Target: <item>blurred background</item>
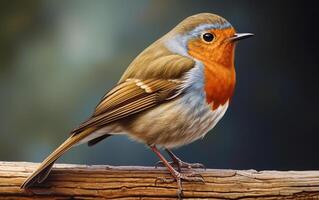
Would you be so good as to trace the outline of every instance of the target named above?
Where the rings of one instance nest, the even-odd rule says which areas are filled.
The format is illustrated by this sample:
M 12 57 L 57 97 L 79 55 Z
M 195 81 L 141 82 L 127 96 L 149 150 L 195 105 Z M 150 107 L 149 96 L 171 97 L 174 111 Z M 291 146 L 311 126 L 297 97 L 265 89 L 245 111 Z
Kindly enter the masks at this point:
M 68 132 L 89 116 L 104 93 L 112 88 L 134 57 L 146 47 L 169 30 L 186 17 L 201 12 L 210 12 L 218 14 L 228 19 L 239 32 L 255 32 L 255 37 L 241 42 L 236 49 L 237 86 L 232 103 L 223 119 L 204 139 L 176 150 L 176 154 L 186 161 L 204 163 L 208 168 L 262 169 L 295 170 L 319 169 L 318 148 L 318 115 L 319 111 L 318 78 L 318 35 L 316 28 L 319 14 L 316 6 L 304 1 L 251 1 L 237 0 L 149 1 L 145 0 L 135 1 L 115 0 L 111 1 L 95 0 L 90 1 L 78 0 L 56 1 L 52 0 L 8 1 L 2 0 L 0 7 L 0 161 L 25 161 L 40 162 L 68 136 Z M 155 155 L 142 144 L 137 143 L 124 136 L 110 138 L 91 148 L 84 145 L 75 147 L 57 162 L 91 164 L 134 165 L 152 165 L 158 160 Z

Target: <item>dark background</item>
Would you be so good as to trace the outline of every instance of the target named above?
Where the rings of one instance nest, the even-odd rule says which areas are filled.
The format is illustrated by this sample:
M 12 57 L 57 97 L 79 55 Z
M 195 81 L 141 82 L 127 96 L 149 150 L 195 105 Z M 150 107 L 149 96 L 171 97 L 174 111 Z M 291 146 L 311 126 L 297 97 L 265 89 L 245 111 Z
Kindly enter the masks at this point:
M 210 12 L 218 14 L 228 19 L 239 32 L 253 32 L 256 36 L 239 44 L 236 51 L 237 86 L 231 106 L 222 120 L 204 139 L 179 149 L 175 152 L 183 159 L 192 162 L 201 162 L 211 168 L 261 169 L 296 170 L 319 169 L 318 148 L 318 72 L 318 10 L 317 6 L 306 1 L 245 1 L 241 0 L 207 1 L 83 1 L 13 1 L 0 2 L 0 160 L 13 161 L 28 161 L 39 162 L 67 137 L 68 132 L 89 116 L 103 94 L 113 86 L 132 59 L 148 45 L 167 32 L 187 16 L 202 12 Z M 59 162 L 91 164 L 135 165 L 153 165 L 158 159 L 144 145 L 133 142 L 123 135 L 103 141 L 92 149 L 84 145 L 76 147 L 66 154 Z

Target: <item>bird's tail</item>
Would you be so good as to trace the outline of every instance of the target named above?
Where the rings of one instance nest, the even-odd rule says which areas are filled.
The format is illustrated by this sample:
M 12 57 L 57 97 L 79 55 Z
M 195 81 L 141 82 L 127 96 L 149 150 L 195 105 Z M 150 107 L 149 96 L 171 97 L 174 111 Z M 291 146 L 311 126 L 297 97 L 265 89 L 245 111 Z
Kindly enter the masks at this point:
M 62 155 L 67 151 L 74 145 L 80 141 L 94 131 L 95 131 L 95 128 L 89 128 L 79 133 L 73 134 L 45 159 L 35 171 L 25 180 L 21 186 L 21 188 L 27 188 L 31 186 L 34 182 L 40 183 L 44 181 L 46 179 L 50 172 L 55 161 Z

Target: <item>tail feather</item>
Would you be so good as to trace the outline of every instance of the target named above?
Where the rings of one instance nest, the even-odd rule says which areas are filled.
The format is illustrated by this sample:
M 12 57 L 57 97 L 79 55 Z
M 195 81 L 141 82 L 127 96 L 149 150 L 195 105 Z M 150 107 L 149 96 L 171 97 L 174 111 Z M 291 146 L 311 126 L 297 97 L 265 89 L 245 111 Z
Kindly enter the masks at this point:
M 89 128 L 80 133 L 71 135 L 68 139 L 64 142 L 53 152 L 43 161 L 40 165 L 24 182 L 21 186 L 21 188 L 27 188 L 31 186 L 34 182 L 40 183 L 44 181 L 46 179 L 50 172 L 55 161 L 62 155 L 67 151 L 74 145 L 86 137 L 96 129 L 94 128 Z

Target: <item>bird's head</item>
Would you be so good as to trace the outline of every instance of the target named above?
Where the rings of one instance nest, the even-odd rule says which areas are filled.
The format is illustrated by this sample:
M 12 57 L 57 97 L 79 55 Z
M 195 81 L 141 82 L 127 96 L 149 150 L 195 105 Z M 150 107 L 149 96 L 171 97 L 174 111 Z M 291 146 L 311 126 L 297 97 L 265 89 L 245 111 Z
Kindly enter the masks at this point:
M 251 33 L 237 33 L 230 23 L 226 20 L 218 15 L 207 13 L 196 14 L 185 19 L 166 35 L 166 46 L 173 52 L 185 56 L 194 58 L 204 63 L 215 63 L 227 67 L 232 67 L 234 63 L 234 49 L 237 41 L 253 36 Z

